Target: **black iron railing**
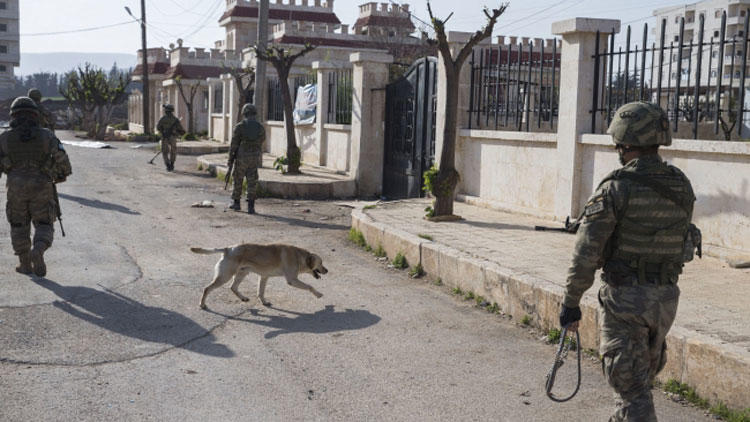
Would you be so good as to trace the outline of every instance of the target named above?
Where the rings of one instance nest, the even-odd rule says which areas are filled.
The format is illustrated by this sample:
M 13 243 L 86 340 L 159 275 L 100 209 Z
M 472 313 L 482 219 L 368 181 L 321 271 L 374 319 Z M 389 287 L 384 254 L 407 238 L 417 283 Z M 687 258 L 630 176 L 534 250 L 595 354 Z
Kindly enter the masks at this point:
M 631 26 L 626 28 L 624 46 L 615 47 L 616 37 L 614 31 L 608 35 L 606 45 L 600 45 L 601 36 L 597 33 L 596 52 L 593 57 L 595 72 L 591 129 L 593 133 L 605 131 L 618 107 L 630 101 L 647 101 L 659 104 L 668 114 L 672 131 L 676 136 L 709 139 L 739 139 L 743 133 L 743 114 L 749 111 L 745 106 L 745 79 L 747 75 L 747 57 L 749 13 L 742 9 L 742 23 L 727 24 L 726 10 L 722 13 L 720 27 L 706 38 L 704 14 L 698 14 L 697 29 L 685 29 L 685 17 L 679 19 L 679 28 L 667 45 L 666 35 L 668 22 L 664 18 L 660 23 L 657 40 L 649 40 L 648 25 L 644 24 L 642 39 L 638 44 L 631 45 Z
M 327 121 L 329 123 L 350 125 L 352 116 L 352 69 L 343 69 L 329 73 L 328 78 L 328 98 Z
M 492 48 L 476 49 L 472 53 L 470 65 L 471 73 L 468 128 L 499 129 L 525 131 L 554 131 L 559 101 L 559 73 L 560 59 L 556 39 L 545 49 L 544 43 L 498 45 Z
M 279 79 L 276 77 L 269 77 L 267 81 L 268 87 L 268 93 L 267 98 L 268 102 L 267 106 L 267 120 L 272 121 L 283 121 L 284 119 L 283 100 L 281 86 Z

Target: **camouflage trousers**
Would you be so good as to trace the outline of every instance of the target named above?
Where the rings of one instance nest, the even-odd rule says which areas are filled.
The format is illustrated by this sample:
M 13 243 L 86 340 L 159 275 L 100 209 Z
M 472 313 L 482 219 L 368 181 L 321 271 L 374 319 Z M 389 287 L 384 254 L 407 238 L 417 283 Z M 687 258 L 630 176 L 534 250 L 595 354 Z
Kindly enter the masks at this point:
M 676 285 L 665 285 L 643 284 L 614 286 L 604 283 L 599 292 L 602 369 L 609 384 L 615 390 L 617 398 L 617 409 L 609 421 L 632 421 L 645 422 L 657 420 L 654 407 L 651 389 L 655 377 L 663 368 L 666 362 L 666 347 L 665 338 L 675 319 L 680 291 Z
M 33 243 L 42 243 L 48 248 L 52 245 L 54 232 L 53 225 L 56 216 L 52 182 L 43 176 L 29 177 L 18 177 L 10 176 L 7 183 L 7 194 L 6 215 L 11 227 L 11 242 L 16 256 L 29 252 L 32 246 L 31 235 L 31 222 L 35 228 Z
M 161 150 L 164 162 L 167 167 L 173 165 L 176 159 L 177 141 L 176 137 L 172 136 L 171 137 L 165 138 L 161 140 Z
M 242 156 L 238 156 L 235 161 L 232 177 L 233 179 L 233 185 L 232 200 L 241 200 L 243 185 L 243 180 L 247 178 L 247 200 L 254 200 L 256 197 L 257 185 L 259 177 L 258 174 L 258 168 L 262 166 L 262 155 L 258 154 L 256 155 Z

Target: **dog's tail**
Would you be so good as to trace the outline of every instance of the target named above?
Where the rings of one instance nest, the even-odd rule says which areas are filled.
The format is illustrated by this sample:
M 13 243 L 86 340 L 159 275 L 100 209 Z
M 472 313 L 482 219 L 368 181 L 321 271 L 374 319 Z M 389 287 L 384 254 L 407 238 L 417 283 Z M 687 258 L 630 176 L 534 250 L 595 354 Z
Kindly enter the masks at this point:
M 193 253 L 209 255 L 210 254 L 214 254 L 221 253 L 226 254 L 229 249 L 230 248 L 220 248 L 208 249 L 196 247 L 191 247 L 190 249 Z

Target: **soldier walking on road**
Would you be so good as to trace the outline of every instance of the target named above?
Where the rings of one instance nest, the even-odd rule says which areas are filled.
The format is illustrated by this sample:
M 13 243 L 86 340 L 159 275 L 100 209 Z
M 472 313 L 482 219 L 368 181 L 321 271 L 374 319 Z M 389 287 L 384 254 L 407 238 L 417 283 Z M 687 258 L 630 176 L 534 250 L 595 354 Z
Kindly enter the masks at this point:
M 54 133 L 55 119 L 54 115 L 41 104 L 42 97 L 41 90 L 33 88 L 28 91 L 27 96 L 33 100 L 36 104 L 38 108 L 40 116 L 40 126 L 48 129 Z
M 11 228 L 11 242 L 15 253 L 19 258 L 20 264 L 15 270 L 26 275 L 32 272 L 38 276 L 46 276 L 46 269 L 43 254 L 52 245 L 54 231 L 53 226 L 56 216 L 55 209 L 54 184 L 64 182 L 72 172 L 68 157 L 62 145 L 52 132 L 40 126 L 40 116 L 38 107 L 30 97 L 19 97 L 11 104 L 11 118 L 10 129 L 0 135 L 0 174 L 7 173 L 7 197 L 6 212 Z M 32 246 L 30 225 L 33 221 L 35 229 Z
M 595 271 L 603 265 L 602 286 L 599 291 L 602 369 L 609 383 L 618 395 L 617 410 L 609 421 L 657 421 L 651 391 L 653 381 L 666 362 L 665 338 L 675 318 L 680 293 L 677 282 L 685 261 L 692 259 L 692 235 L 698 236 L 697 229 L 690 224 L 695 198 L 690 182 L 680 170 L 664 162 L 658 154 L 658 147 L 672 145 L 667 115 L 658 105 L 635 101 L 617 109 L 607 133 L 611 134 L 623 167 L 606 176 L 586 204 L 577 238 L 572 264 L 568 272 L 566 291 L 560 316 L 560 324 L 576 331 L 581 315 L 579 305 L 582 295 L 593 283 Z
M 168 171 L 173 171 L 176 158 L 177 141 L 177 137 L 186 134 L 178 118 L 174 116 L 174 106 L 166 103 L 163 107 L 165 113 L 158 122 L 157 129 L 160 133 L 161 137 L 161 149 L 164 162 Z
M 233 188 L 231 209 L 239 211 L 243 184 L 243 179 L 247 178 L 247 189 L 248 213 L 255 214 L 254 205 L 258 180 L 258 168 L 262 166 L 262 146 L 265 139 L 265 131 L 263 125 L 256 120 L 257 111 L 253 104 L 245 104 L 242 109 L 243 120 L 234 127 L 230 149 L 228 168 L 235 167 L 232 174 L 233 182 Z

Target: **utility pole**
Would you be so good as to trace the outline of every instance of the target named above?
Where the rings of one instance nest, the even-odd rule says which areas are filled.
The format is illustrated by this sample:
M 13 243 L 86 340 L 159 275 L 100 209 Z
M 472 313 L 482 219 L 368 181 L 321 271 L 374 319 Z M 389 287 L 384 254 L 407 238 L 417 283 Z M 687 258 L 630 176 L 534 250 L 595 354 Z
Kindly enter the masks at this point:
M 141 0 L 141 18 L 142 40 L 142 61 L 143 101 L 143 120 L 144 134 L 149 135 L 151 132 L 149 113 L 150 102 L 149 89 L 148 60 L 146 26 L 146 17 L 145 0 Z
M 254 103 L 258 112 L 258 120 L 262 122 L 266 120 L 266 62 L 262 60 L 256 59 L 256 72 L 254 98 Z M 268 38 L 268 26 L 269 0 L 259 0 L 259 6 L 257 40 L 258 49 L 265 51 Z

